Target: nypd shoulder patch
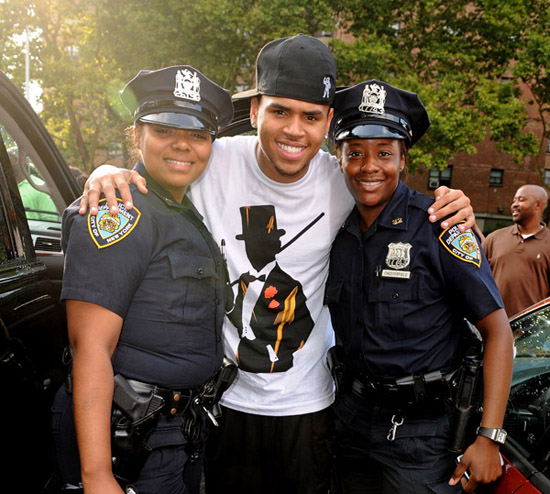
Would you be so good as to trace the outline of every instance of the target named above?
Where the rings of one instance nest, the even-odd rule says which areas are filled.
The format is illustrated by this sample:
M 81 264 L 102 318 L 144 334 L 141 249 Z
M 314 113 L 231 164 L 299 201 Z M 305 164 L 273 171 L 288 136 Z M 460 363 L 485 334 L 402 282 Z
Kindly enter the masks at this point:
M 88 213 L 88 229 L 91 237 L 98 249 L 105 248 L 118 242 L 129 235 L 135 227 L 140 219 L 141 213 L 135 206 L 130 210 L 125 209 L 122 199 L 117 199 L 118 203 L 119 213 L 115 215 L 110 214 L 106 198 L 99 201 L 99 210 L 96 217 Z
M 458 225 L 455 225 L 441 232 L 439 239 L 442 244 L 452 255 L 465 262 L 468 262 L 480 267 L 482 258 L 480 248 L 476 237 L 473 232 L 469 229 L 463 232 L 458 229 Z

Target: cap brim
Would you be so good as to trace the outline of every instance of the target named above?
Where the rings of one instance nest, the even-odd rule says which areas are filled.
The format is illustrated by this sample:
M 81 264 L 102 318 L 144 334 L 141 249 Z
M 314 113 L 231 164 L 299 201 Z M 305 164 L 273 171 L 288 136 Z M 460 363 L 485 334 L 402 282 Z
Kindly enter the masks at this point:
M 146 123 L 151 123 L 187 130 L 197 130 L 206 132 L 213 135 L 217 134 L 217 129 L 210 123 L 193 115 L 187 113 L 165 112 L 160 113 L 154 113 L 141 116 L 137 118 L 138 121 Z
M 233 95 L 232 94 L 232 99 L 233 101 L 237 100 L 250 99 L 254 97 L 259 96 L 260 93 L 258 92 L 257 88 L 253 88 L 246 91 L 240 92 Z
M 355 139 L 373 139 L 380 138 L 405 140 L 410 144 L 410 138 L 401 133 L 382 125 L 360 125 L 343 129 L 335 136 L 335 141 Z

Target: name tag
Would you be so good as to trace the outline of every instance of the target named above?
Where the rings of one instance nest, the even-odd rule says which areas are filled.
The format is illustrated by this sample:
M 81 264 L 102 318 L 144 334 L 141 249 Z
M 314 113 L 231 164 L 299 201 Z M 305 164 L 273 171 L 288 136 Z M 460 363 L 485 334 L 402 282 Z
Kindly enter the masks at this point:
M 383 269 L 380 277 L 387 278 L 406 279 L 410 279 L 411 275 L 411 271 L 398 270 L 400 271 L 394 270 Z

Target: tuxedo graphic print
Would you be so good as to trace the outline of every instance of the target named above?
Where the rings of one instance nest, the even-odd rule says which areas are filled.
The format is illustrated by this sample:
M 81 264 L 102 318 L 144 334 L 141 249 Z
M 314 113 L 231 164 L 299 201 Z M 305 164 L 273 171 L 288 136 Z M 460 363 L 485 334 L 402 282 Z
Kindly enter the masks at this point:
M 245 242 L 246 253 L 251 265 L 249 271 L 241 274 L 238 280 L 233 281 L 237 291 L 234 307 L 229 317 L 233 324 L 238 328 L 240 339 L 237 351 L 238 366 L 243 370 L 256 373 L 285 372 L 293 366 L 293 354 L 303 347 L 314 326 L 312 318 L 306 304 L 306 300 L 301 283 L 294 279 L 279 266 L 276 257 L 282 250 L 290 245 L 297 237 L 293 239 L 283 247 L 281 240 L 286 230 L 278 228 L 274 205 L 257 205 L 240 208 L 242 231 L 236 238 Z

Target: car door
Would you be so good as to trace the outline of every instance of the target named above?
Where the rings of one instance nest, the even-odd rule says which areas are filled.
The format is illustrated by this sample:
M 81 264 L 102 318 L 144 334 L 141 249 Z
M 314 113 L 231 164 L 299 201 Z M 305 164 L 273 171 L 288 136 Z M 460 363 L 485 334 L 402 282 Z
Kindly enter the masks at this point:
M 60 245 L 60 213 L 78 194 L 78 187 L 63 159 L 37 116 L 18 90 L 4 74 L 0 73 L 0 361 L 0 436 L 2 440 L 2 459 L 0 463 L 2 492 L 40 492 L 52 473 L 49 434 L 49 408 L 54 392 L 62 383 L 64 375 L 61 360 L 63 347 L 66 343 L 66 327 L 63 307 L 59 301 L 63 261 Z M 23 191 L 16 178 L 21 165 L 26 166 L 28 193 L 41 192 L 48 201 L 41 203 L 38 210 L 32 211 L 22 200 Z M 54 255 L 38 256 L 36 249 L 38 237 L 46 238 L 51 245 L 55 244 L 56 269 L 49 269 L 43 260 L 52 259 Z M 46 207 L 41 204 L 50 204 L 50 212 Z

